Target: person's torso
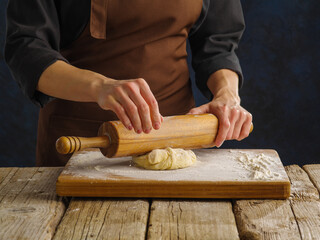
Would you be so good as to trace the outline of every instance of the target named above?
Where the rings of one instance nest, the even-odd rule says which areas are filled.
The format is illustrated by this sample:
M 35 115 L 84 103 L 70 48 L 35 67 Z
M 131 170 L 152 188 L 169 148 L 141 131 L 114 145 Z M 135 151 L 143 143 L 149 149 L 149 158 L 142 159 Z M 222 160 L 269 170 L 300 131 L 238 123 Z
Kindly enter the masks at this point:
M 163 116 L 184 114 L 190 110 L 194 105 L 187 63 L 186 42 L 190 29 L 199 17 L 202 9 L 202 0 L 152 0 L 136 0 L 132 1 L 122 0 L 92 0 L 90 21 L 77 39 L 70 44 L 66 44 L 61 52 L 68 61 L 74 66 L 94 71 L 118 80 L 137 78 L 143 78 L 147 81 L 159 104 L 160 111 Z M 70 156 L 58 155 L 54 148 L 55 142 L 61 135 L 70 135 L 87 137 L 96 136 L 99 126 L 102 122 L 116 119 L 115 114 L 110 111 L 103 110 L 95 103 L 84 103 L 55 99 L 40 110 L 38 129 L 37 156 L 37 165 L 45 165 L 49 166 L 65 164 Z
M 189 110 L 192 99 L 187 62 L 186 41 L 190 29 L 199 17 L 202 7 L 202 0 L 178 0 L 174 1 L 164 0 L 151 1 L 143 0 L 128 1 L 124 0 L 93 0 L 90 21 L 79 38 L 68 47 L 61 51 L 64 56 L 72 65 L 94 71 L 114 79 L 120 80 L 125 79 L 144 78 L 148 83 L 159 104 L 161 113 L 165 115 L 181 114 Z M 105 8 L 98 12 L 99 8 Z

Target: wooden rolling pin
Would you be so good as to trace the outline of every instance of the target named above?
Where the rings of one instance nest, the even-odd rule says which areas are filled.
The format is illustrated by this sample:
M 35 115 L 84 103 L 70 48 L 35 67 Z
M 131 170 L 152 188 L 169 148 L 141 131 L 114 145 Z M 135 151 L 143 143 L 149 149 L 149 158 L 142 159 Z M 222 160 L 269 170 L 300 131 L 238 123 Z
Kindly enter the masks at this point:
M 102 124 L 98 132 L 98 137 L 87 138 L 81 137 L 60 137 L 56 143 L 56 148 L 59 153 L 63 154 L 67 154 L 82 150 L 86 148 L 99 148 L 104 155 L 108 157 L 118 157 L 136 155 L 140 155 L 152 151 L 153 149 L 170 147 L 175 148 L 193 149 L 213 147 L 218 128 L 218 118 L 211 114 L 202 114 L 200 115 L 185 115 L 165 117 L 160 129 L 158 130 L 153 130 L 147 134 L 144 133 L 138 134 L 133 131 L 128 130 L 120 121 L 110 121 Z M 254 127 L 251 125 L 250 133 Z

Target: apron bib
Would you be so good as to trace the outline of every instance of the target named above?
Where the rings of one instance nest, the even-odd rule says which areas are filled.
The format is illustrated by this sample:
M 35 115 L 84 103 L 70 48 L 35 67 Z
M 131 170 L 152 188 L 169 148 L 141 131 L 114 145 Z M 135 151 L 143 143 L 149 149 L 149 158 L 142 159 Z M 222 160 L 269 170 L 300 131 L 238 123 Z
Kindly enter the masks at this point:
M 111 78 L 119 80 L 138 78 L 144 78 L 149 85 L 159 104 L 160 112 L 163 116 L 185 114 L 194 106 L 187 62 L 186 41 L 189 31 L 200 15 L 202 7 L 202 0 L 135 0 L 131 1 L 125 0 L 92 0 L 90 21 L 78 39 L 65 49 L 61 50 L 61 54 L 73 65 L 77 67 L 97 72 Z M 100 125 L 105 121 L 116 120 L 116 115 L 111 111 L 102 110 L 96 103 L 84 103 L 55 99 L 40 110 L 38 128 L 37 155 L 37 166 L 58 166 L 65 165 L 71 155 L 59 155 L 55 149 L 55 142 L 61 135 L 69 135 L 89 137 L 96 136 Z

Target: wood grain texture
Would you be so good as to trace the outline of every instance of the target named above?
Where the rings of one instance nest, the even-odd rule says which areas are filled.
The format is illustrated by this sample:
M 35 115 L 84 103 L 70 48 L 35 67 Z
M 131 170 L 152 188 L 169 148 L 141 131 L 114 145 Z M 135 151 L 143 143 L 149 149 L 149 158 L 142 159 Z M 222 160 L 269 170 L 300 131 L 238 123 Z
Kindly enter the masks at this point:
M 83 150 L 83 149 L 94 148 L 106 148 L 110 145 L 109 137 L 107 136 L 93 137 L 88 138 L 84 137 L 66 136 L 63 137 L 60 137 L 56 142 L 56 150 L 61 154 L 68 154 Z
M 7 177 L 10 173 L 11 172 L 15 173 L 13 172 L 17 171 L 17 168 L 0 168 L 0 186 L 3 185 L 3 182 Z
M 318 190 L 320 193 L 320 164 L 311 164 L 309 165 L 304 165 L 303 168 L 307 173 L 310 179 L 315 186 Z
M 14 174 L 15 174 L 17 170 L 18 172 L 18 168 L 0 168 L 0 203 L 2 199 L 10 189 L 6 188 L 5 187 Z
M 123 200 L 99 198 L 94 199 L 90 198 L 73 198 L 71 201 L 67 211 L 60 224 L 54 237 L 55 240 L 99 239 L 145 239 L 146 230 L 149 208 L 149 202 L 146 200 Z
M 253 240 L 279 240 L 288 239 L 292 240 L 297 239 L 301 239 L 298 226 L 288 200 L 240 200 L 235 202 L 234 207 L 234 211 L 238 228 L 240 239 Z
M 159 200 L 155 200 L 152 202 L 148 229 L 148 239 L 154 240 L 161 239 L 199 239 L 203 240 L 208 239 L 239 239 L 232 208 L 231 202 L 227 201 L 201 201 L 183 200 L 177 201 Z
M 153 129 L 150 133 L 146 134 L 144 133 L 138 134 L 133 131 L 128 130 L 120 121 L 111 121 L 103 123 L 100 128 L 98 134 L 100 136 L 109 136 L 111 140 L 109 148 L 101 148 L 101 152 L 108 157 L 115 157 L 139 155 L 149 152 L 155 149 L 170 147 L 175 148 L 193 149 L 213 147 L 218 127 L 218 119 L 212 114 L 206 114 L 194 115 L 191 114 L 187 115 L 181 115 L 165 117 L 164 118 L 160 129 L 156 130 Z
M 0 239 L 51 239 L 60 220 L 65 210 L 65 206 L 62 201 L 61 197 L 57 197 L 55 190 L 55 182 L 62 169 L 63 168 L 20 168 L 18 169 L 12 169 L 0 185 Z
M 315 200 L 319 199 L 319 193 L 316 188 L 310 180 L 310 179 L 307 173 L 301 168 L 297 165 L 291 165 L 289 166 L 285 166 L 285 169 L 287 173 L 290 180 L 291 186 L 291 192 L 290 199 L 297 199 L 301 200 L 306 199 L 315 199 Z
M 291 183 L 291 187 L 292 193 L 289 201 L 297 222 L 302 239 L 319 239 L 320 235 L 320 206 L 319 195 L 318 191 L 311 181 L 307 173 L 303 169 L 296 165 L 285 166 L 286 170 Z
M 298 224 L 301 235 L 301 239 L 316 240 L 320 238 L 320 201 L 318 200 L 290 200 L 293 212 L 294 212 L 295 217 Z

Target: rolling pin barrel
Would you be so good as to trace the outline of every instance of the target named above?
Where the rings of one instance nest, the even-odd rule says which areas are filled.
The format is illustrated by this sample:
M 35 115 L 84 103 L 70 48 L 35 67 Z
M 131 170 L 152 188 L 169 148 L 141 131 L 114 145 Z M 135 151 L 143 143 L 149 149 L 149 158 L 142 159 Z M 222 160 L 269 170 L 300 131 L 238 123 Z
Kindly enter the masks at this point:
M 91 138 L 65 137 L 58 139 L 56 146 L 59 153 L 65 154 L 91 147 L 98 147 L 105 156 L 110 157 L 119 157 L 144 154 L 158 148 L 164 148 L 168 147 L 177 148 L 192 149 L 213 147 L 215 138 L 218 130 L 218 120 L 213 114 L 202 114 L 200 115 L 185 115 L 165 117 L 161 127 L 159 130 L 153 130 L 148 134 L 143 133 L 138 134 L 133 131 L 129 131 L 120 121 L 112 121 L 103 123 L 100 128 L 98 134 L 99 137 Z

